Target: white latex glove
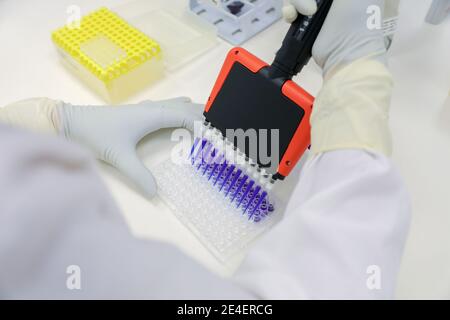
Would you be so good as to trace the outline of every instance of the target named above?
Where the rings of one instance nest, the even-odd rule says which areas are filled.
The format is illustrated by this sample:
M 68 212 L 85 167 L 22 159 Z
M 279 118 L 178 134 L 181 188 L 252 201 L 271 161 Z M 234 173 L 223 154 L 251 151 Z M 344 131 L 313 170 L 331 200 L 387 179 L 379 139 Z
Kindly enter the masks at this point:
M 371 6 L 378 6 L 384 13 L 384 9 L 395 10 L 398 6 L 399 0 L 388 0 L 387 2 L 380 0 L 360 0 L 356 1 L 348 0 L 334 0 L 326 20 L 312 50 L 314 61 L 323 69 L 324 74 L 327 78 L 332 75 L 327 73 L 336 67 L 342 67 L 358 59 L 370 57 L 384 63 L 386 62 L 385 56 L 386 50 L 382 29 L 368 29 L 367 22 L 370 17 L 366 10 Z M 310 15 L 315 13 L 317 9 L 317 5 L 315 0 L 289 0 L 288 4 L 283 9 L 283 14 L 286 21 L 290 23 L 296 19 L 299 12 L 304 15 Z M 395 2 L 394 8 L 390 4 Z
M 315 61 L 323 70 L 324 84 L 316 99 L 311 119 L 311 142 L 313 154 L 342 149 L 362 149 L 372 152 L 377 152 L 389 156 L 391 152 L 391 140 L 388 122 L 390 100 L 393 84 L 392 77 L 386 67 L 386 45 L 382 28 L 369 28 L 367 23 L 371 18 L 368 8 L 379 7 L 382 21 L 385 8 L 391 10 L 393 5 L 382 0 L 334 0 L 331 8 L 312 50 L 312 54 Z M 284 8 L 284 16 L 290 23 L 297 18 L 297 11 L 305 15 L 313 14 L 316 10 L 316 0 L 290 0 L 289 5 Z
M 145 101 L 134 105 L 112 106 L 77 106 L 45 98 L 30 99 L 18 102 L 0 109 L 0 121 L 43 132 L 54 132 L 88 147 L 93 151 L 97 158 L 106 162 L 118 169 L 123 175 L 127 177 L 143 192 L 145 196 L 152 197 L 156 194 L 157 186 L 151 173 L 137 156 L 136 145 L 143 137 L 150 133 L 163 128 L 183 127 L 193 131 L 194 121 L 201 120 L 203 105 L 192 103 L 189 98 L 182 97 L 163 101 Z
M 425 17 L 426 22 L 434 25 L 438 25 L 442 23 L 449 17 L 450 17 L 450 0 L 433 0 L 433 1 L 427 14 L 426 19 Z
M 287 5 L 284 6 L 282 10 L 283 16 L 285 20 L 289 23 L 290 23 L 294 22 L 298 15 L 298 13 L 300 13 L 307 16 L 312 15 L 316 12 L 317 8 L 317 4 L 316 1 L 312 0 L 301 0 L 297 1 L 295 0 L 288 0 Z

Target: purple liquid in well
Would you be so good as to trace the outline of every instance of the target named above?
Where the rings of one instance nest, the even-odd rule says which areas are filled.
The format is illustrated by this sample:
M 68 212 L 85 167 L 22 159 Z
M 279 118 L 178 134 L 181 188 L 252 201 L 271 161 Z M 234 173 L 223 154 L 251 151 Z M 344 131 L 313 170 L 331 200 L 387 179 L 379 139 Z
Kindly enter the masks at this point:
M 241 209 L 242 213 L 247 215 L 249 220 L 256 222 L 260 221 L 275 210 L 273 204 L 269 202 L 268 194 L 247 175 L 240 169 L 224 160 L 224 155 L 218 153 L 211 143 L 205 139 L 196 139 L 192 147 L 190 154 L 192 165 L 198 170 L 200 175 L 207 176 L 212 185 L 217 187 L 219 192 L 229 199 L 232 204 L 235 201 L 235 206 Z

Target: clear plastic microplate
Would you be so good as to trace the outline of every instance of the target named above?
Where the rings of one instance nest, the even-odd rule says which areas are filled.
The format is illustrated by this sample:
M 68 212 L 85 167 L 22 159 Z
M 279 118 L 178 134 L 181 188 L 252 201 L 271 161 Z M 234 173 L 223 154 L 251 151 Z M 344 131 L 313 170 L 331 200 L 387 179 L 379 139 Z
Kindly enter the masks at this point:
M 230 257 L 246 248 L 254 240 L 264 232 L 269 229 L 280 219 L 282 210 L 279 200 L 275 202 L 272 195 L 271 202 L 276 204 L 269 214 L 260 220 L 253 220 L 236 207 L 236 202 L 232 203 L 229 197 L 225 197 L 223 193 L 218 190 L 219 186 L 214 186 L 209 179 L 189 163 L 176 163 L 168 159 L 152 169 L 154 175 L 158 185 L 158 194 L 176 216 L 202 243 L 215 257 L 225 263 Z

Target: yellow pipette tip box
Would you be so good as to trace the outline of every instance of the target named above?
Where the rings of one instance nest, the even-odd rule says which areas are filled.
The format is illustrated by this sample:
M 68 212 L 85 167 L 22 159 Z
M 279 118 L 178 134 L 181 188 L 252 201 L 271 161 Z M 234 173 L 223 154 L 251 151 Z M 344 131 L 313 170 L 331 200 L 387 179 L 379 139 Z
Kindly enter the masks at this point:
M 78 21 L 58 29 L 52 33 L 52 39 L 56 46 L 64 64 L 74 73 L 109 103 L 119 103 L 163 76 L 164 68 L 161 49 L 159 44 L 142 32 L 130 25 L 115 13 L 106 8 L 100 8 Z

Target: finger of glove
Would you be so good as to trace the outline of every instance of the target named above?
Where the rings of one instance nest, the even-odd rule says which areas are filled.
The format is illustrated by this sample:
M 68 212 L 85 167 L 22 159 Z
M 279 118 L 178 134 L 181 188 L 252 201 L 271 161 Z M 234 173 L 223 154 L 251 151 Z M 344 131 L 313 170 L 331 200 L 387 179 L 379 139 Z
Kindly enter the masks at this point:
M 146 102 L 146 101 L 139 103 L 144 105 L 151 102 L 152 106 L 156 105 L 164 110 L 170 110 L 177 111 L 181 114 L 194 114 L 197 118 L 201 118 L 204 109 L 204 105 L 192 102 L 191 98 L 187 97 L 177 97 L 179 98 L 167 99 L 168 100 L 150 101 Z
M 289 23 L 293 23 L 297 17 L 298 15 L 298 13 L 296 9 L 292 4 L 287 4 L 289 5 L 285 5 L 282 9 L 282 12 L 284 20 Z
M 157 108 L 146 108 L 140 109 L 142 119 L 152 124 L 151 129 L 174 128 L 185 128 L 192 131 L 196 121 L 202 121 L 202 117 L 204 108 L 203 104 L 192 103 L 190 98 L 184 97 L 177 98 L 151 102 L 153 106 L 157 104 Z M 139 134 L 141 137 L 150 131 L 141 125 L 143 129 Z M 146 101 L 140 103 L 145 106 L 147 102 Z
M 167 128 L 180 127 L 185 128 L 192 131 L 194 128 L 196 120 L 197 121 L 201 122 L 203 118 L 202 115 L 204 109 L 204 105 L 192 103 L 184 103 L 180 105 L 165 105 L 163 109 L 163 127 Z
M 202 121 L 202 116 L 204 109 L 204 105 L 200 104 L 192 103 L 190 98 L 186 97 L 180 97 L 171 99 L 152 102 L 152 104 L 158 105 L 159 114 L 152 111 L 152 109 L 148 109 L 148 117 L 151 118 L 158 117 L 158 125 L 162 128 L 172 128 L 183 127 L 190 130 L 193 130 L 195 121 Z
M 317 4 L 316 0 L 290 0 L 291 5 L 300 13 L 307 16 L 315 14 L 317 10 Z
M 202 119 L 203 106 L 191 103 L 189 98 L 185 97 L 180 97 L 171 99 L 158 101 L 143 101 L 135 105 L 122 106 L 109 110 L 108 114 L 103 115 L 109 119 L 108 124 L 114 124 L 115 132 L 109 133 L 115 136 L 115 140 L 119 140 L 125 144 L 134 145 L 141 139 L 147 135 L 162 128 L 181 127 L 192 128 L 194 121 Z
M 122 152 L 119 156 L 114 166 L 127 178 L 141 191 L 143 195 L 149 198 L 154 197 L 157 193 L 157 185 L 153 175 L 150 171 L 142 162 L 138 157 L 135 150 L 129 150 Z
M 291 0 L 288 4 L 283 7 L 282 12 L 284 19 L 289 23 L 293 23 L 298 16 L 298 13 L 301 13 L 303 15 L 313 15 L 317 10 L 317 6 L 316 1 L 312 0 Z
M 191 98 L 190 97 L 183 96 L 179 97 L 162 100 L 157 101 L 157 103 L 172 104 L 188 103 L 192 102 Z

